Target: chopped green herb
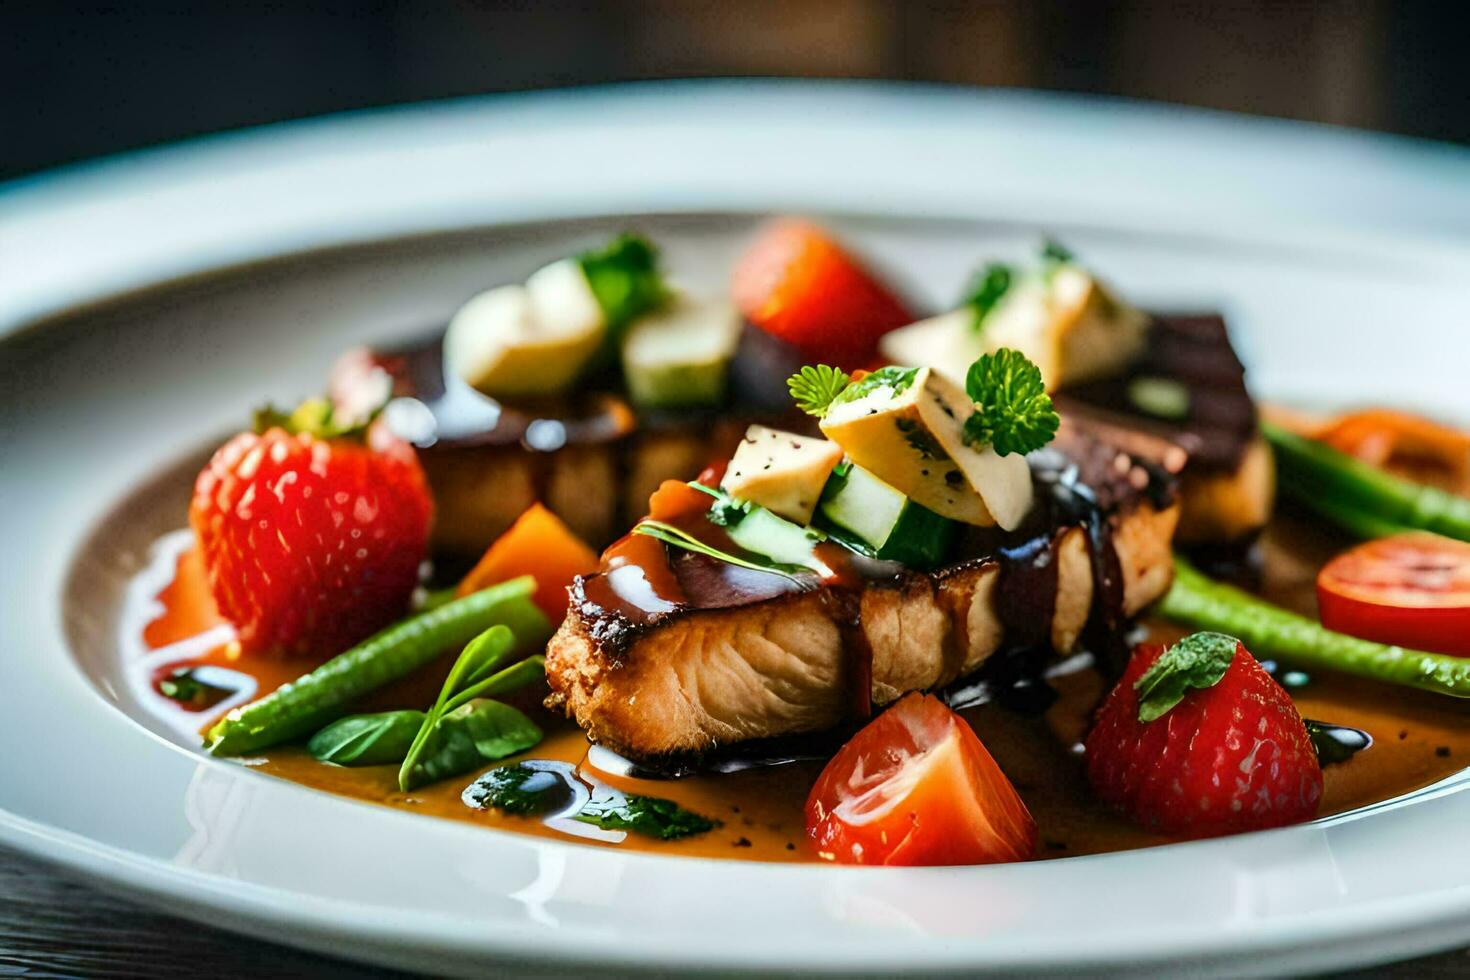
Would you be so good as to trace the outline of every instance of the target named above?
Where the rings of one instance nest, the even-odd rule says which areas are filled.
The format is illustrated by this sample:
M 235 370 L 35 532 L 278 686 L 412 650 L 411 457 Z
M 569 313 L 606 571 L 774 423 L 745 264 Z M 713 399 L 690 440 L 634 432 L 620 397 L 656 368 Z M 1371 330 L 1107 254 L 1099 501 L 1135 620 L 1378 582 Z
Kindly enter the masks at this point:
M 990 263 L 974 276 L 963 300 L 963 304 L 972 308 L 974 312 L 973 327 L 978 331 L 983 328 L 985 320 L 1011 288 L 1014 276 L 1012 268 L 1004 263 Z
M 893 396 L 900 395 L 911 387 L 921 369 L 887 366 L 871 372 L 846 387 L 833 402 L 837 404 L 849 403 L 861 399 L 884 387 L 891 388 Z
M 186 707 L 198 709 L 209 707 L 220 702 L 234 693 L 232 689 L 209 683 L 201 678 L 194 667 L 177 668 L 157 682 L 157 690 L 164 696 Z
M 804 412 L 819 418 L 823 417 L 832 403 L 850 383 L 849 375 L 839 369 L 823 364 L 806 366 L 787 380 L 787 386 L 798 407 Z
M 1053 239 L 1047 237 L 1042 243 L 1040 254 L 1043 264 L 1057 265 L 1070 263 L 1076 260 L 1073 252 Z
M 663 840 L 671 840 L 707 832 L 718 826 L 717 822 L 681 807 L 673 801 L 661 798 L 617 793 L 609 797 L 590 800 L 576 816 L 576 820 L 611 830 L 624 830 Z
M 977 411 L 964 424 L 963 437 L 968 446 L 991 445 L 1000 456 L 1012 453 L 1025 454 L 1046 445 L 1056 434 L 1060 419 L 1045 388 L 1039 368 L 1018 351 L 1002 348 L 994 353 L 982 356 L 969 369 L 966 381 L 967 394 L 976 403 Z
M 1234 659 L 1239 642 L 1236 638 L 1213 632 L 1199 632 L 1186 637 L 1166 650 L 1133 685 L 1138 694 L 1139 720 L 1146 723 L 1161 717 L 1181 701 L 1189 690 L 1210 688 L 1220 681 Z
M 668 294 L 658 269 L 658 250 L 646 239 L 636 234 L 624 233 L 603 247 L 581 253 L 576 258 L 599 305 L 602 309 L 610 330 L 616 334 L 632 320 L 662 304 Z
M 461 793 L 462 802 L 469 806 L 482 809 L 495 808 L 514 815 L 535 815 L 564 810 L 576 804 L 579 794 L 585 794 L 573 766 L 568 763 L 534 760 L 499 767 L 486 772 Z

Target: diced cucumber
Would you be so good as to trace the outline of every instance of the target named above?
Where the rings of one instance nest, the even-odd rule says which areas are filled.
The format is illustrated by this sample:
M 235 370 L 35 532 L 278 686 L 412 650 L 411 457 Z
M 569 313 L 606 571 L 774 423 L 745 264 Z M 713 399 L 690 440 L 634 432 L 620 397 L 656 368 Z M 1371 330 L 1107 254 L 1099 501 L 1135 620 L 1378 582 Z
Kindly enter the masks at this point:
M 825 535 L 785 520 L 762 507 L 750 505 L 741 519 L 725 528 L 731 539 L 742 548 L 782 564 L 806 567 L 815 567 L 814 547 Z
M 913 568 L 933 568 L 945 560 L 954 536 L 955 524 L 916 503 L 865 469 L 845 461 L 837 467 L 823 492 L 818 511 L 820 524 L 832 529 L 834 539 L 873 557 L 896 561 Z
M 622 350 L 624 372 L 631 398 L 638 404 L 649 407 L 672 407 L 719 404 L 725 397 L 729 364 L 739 343 L 741 323 L 737 309 L 726 301 L 697 301 L 680 294 L 658 310 L 632 322 Z

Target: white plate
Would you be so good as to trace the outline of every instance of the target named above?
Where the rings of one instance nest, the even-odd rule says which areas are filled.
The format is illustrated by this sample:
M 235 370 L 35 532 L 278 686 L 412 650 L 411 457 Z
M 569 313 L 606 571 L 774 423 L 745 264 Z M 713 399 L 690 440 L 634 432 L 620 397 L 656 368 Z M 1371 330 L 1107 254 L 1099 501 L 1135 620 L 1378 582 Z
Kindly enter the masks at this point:
M 189 917 L 331 953 L 429 971 L 744 968 L 843 972 L 1193 969 L 1234 973 L 1368 963 L 1470 941 L 1470 852 L 1458 845 L 1470 808 L 1459 778 L 1395 804 L 1277 832 L 1130 853 L 982 869 L 870 870 L 681 860 L 580 848 L 353 804 L 203 757 L 132 720 L 102 658 L 74 659 L 66 641 L 111 629 L 107 595 L 82 594 L 64 623 L 61 598 L 70 561 L 94 524 L 140 480 L 224 431 L 264 396 L 285 400 L 315 389 L 345 342 L 390 338 L 435 322 L 467 295 L 625 222 L 533 222 L 579 215 L 788 209 L 842 214 L 838 227 L 902 272 L 925 301 L 946 301 L 979 256 L 1019 248 L 1037 226 L 1053 231 L 1143 300 L 1226 305 L 1261 391 L 1304 399 L 1388 399 L 1470 417 L 1463 332 L 1470 319 L 1470 162 L 1464 153 L 1354 134 L 1129 105 L 863 86 L 718 84 L 515 97 L 352 116 L 228 136 L 0 186 L 0 334 L 0 504 L 0 840 Z M 644 218 L 686 277 L 714 285 L 749 221 L 719 216 Z M 121 291 L 246 260 L 332 245 L 454 229 L 463 231 L 262 264 L 101 305 L 83 305 Z

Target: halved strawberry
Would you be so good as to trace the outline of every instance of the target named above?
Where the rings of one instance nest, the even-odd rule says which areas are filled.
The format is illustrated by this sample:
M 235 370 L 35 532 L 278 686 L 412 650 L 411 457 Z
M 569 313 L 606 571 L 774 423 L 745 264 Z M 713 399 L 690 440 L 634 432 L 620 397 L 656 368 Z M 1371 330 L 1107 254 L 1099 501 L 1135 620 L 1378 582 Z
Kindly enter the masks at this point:
M 338 653 L 400 616 L 406 609 L 425 557 L 432 507 L 429 489 L 413 448 L 379 424 L 347 431 L 333 426 L 326 403 L 311 402 L 288 418 L 271 414 L 258 421 L 259 431 L 241 433 L 220 448 L 197 478 L 189 517 L 220 613 L 236 625 L 242 653 L 322 657 Z
M 1318 759 L 1305 726 L 1289 696 L 1236 639 L 1216 633 L 1196 633 L 1168 648 L 1155 644 L 1136 647 L 1127 669 L 1100 709 L 1086 743 L 1088 777 L 1096 794 L 1147 828 L 1175 837 L 1206 837 L 1304 822 L 1315 816 L 1324 785 Z

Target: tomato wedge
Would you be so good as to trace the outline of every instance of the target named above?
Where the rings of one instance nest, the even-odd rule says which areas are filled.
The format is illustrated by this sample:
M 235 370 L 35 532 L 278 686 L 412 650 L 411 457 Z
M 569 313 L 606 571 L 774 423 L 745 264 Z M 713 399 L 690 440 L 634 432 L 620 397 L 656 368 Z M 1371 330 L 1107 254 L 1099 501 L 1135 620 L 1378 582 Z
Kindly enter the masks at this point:
M 1439 653 L 1470 657 L 1470 544 L 1427 532 L 1411 532 L 1367 542 L 1331 560 L 1318 575 L 1317 590 L 1321 621 L 1329 629 L 1370 640 Z
M 882 334 L 915 320 L 903 302 L 819 227 L 807 221 L 788 219 L 769 225 L 738 262 L 732 277 L 732 295 L 744 316 L 755 325 L 797 347 L 806 358 L 848 368 L 871 367 L 877 355 L 877 343 Z
M 821 857 L 839 863 L 874 865 L 964 865 L 1022 861 L 1034 856 L 1037 828 L 1022 800 L 968 724 L 935 697 L 912 692 L 865 727 L 825 766 L 806 803 L 807 830 Z

